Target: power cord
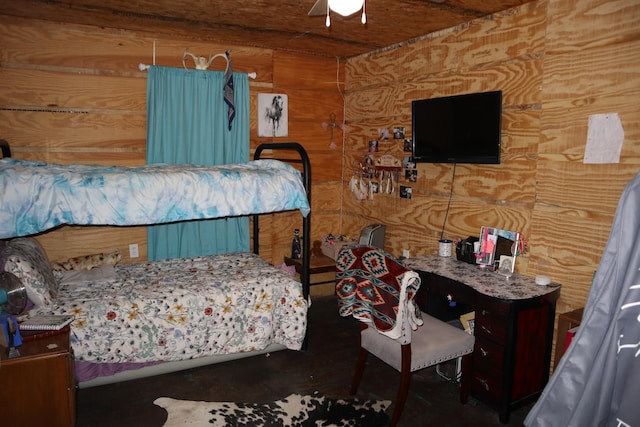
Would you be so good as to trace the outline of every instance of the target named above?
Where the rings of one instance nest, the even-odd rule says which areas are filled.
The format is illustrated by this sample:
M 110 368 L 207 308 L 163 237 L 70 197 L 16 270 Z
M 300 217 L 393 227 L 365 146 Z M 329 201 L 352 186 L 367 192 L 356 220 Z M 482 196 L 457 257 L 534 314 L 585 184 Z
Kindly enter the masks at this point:
M 453 192 L 455 176 L 456 168 L 456 163 L 453 163 L 452 175 L 450 191 L 447 208 L 445 214 L 442 227 L 440 236 L 440 240 L 442 240 L 444 235 L 444 232 L 449 212 Z

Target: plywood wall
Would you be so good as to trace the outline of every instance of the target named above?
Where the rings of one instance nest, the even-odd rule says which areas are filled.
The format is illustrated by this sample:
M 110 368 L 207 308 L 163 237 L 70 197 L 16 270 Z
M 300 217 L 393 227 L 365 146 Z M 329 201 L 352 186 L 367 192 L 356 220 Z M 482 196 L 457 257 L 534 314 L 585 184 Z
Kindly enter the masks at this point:
M 289 97 L 289 137 L 279 139 L 299 141 L 308 149 L 313 165 L 312 240 L 329 232 L 355 234 L 365 225 L 376 221 L 387 224 L 387 250 L 399 255 L 407 248 L 412 254 L 435 253 L 439 237 L 455 238 L 477 235 L 482 224 L 522 231 L 529 239 L 531 251 L 518 260 L 517 271 L 532 276 L 542 271 L 563 284 L 559 312 L 584 305 L 605 244 L 620 193 L 626 183 L 640 170 L 640 60 L 640 14 L 636 1 L 576 0 L 541 0 L 391 48 L 350 59 L 345 66 L 333 59 L 203 41 L 101 28 L 0 17 L 0 137 L 10 140 L 16 158 L 63 162 L 86 162 L 129 165 L 144 163 L 146 126 L 146 74 L 137 70 L 140 62 L 151 63 L 154 39 L 158 65 L 180 66 L 184 47 L 202 55 L 231 49 L 235 71 L 256 72 L 258 77 L 250 83 L 252 102 L 251 147 L 270 139 L 257 137 L 257 93 L 286 93 Z M 432 164 L 418 165 L 418 181 L 412 184 L 412 200 L 400 199 L 397 194 L 375 196 L 374 200 L 357 201 L 347 186 L 371 140 L 378 138 L 378 128 L 404 127 L 411 138 L 410 100 L 415 99 L 501 89 L 504 95 L 502 165 L 456 165 Z M 146 255 L 146 228 L 66 227 L 40 236 L 52 260 L 119 247 L 126 253 L 129 243 L 139 243 L 142 260 Z M 589 115 L 618 112 L 626 133 L 619 164 L 583 165 Z M 289 251 L 291 231 L 298 223 L 296 214 L 269 216 L 261 221 L 263 252 L 274 263 Z M 321 126 L 334 113 L 339 124 L 346 115 L 343 157 L 342 130 L 335 129 L 336 150 L 329 149 L 330 131 Z M 401 140 L 380 142 L 381 152 L 404 158 Z
M 343 120 L 343 100 L 339 90 L 344 79 L 344 65 L 332 58 L 298 55 L 263 49 L 224 45 L 211 41 L 186 39 L 86 26 L 61 25 L 56 23 L 3 17 L 0 13 L 0 137 L 9 141 L 15 158 L 64 163 L 95 163 L 113 165 L 137 165 L 146 163 L 146 73 L 138 69 L 139 63 L 152 64 L 154 44 L 156 65 L 182 67 L 182 57 L 185 47 L 193 54 L 206 56 L 230 49 L 235 72 L 256 72 L 258 78 L 250 80 L 251 104 L 251 147 L 274 140 L 300 142 L 307 150 L 312 162 L 312 239 L 318 239 L 339 223 L 340 198 L 330 194 L 340 194 L 342 134 L 336 134 L 337 149 L 330 149 L 330 132 L 321 126 L 333 112 L 339 122 Z M 66 227 L 38 236 L 52 260 L 61 261 L 73 256 L 120 248 L 128 262 L 128 245 L 134 243 L 139 245 L 140 257 L 132 261 L 146 260 L 146 227 Z M 261 138 L 257 136 L 257 93 L 282 93 L 289 96 L 289 136 L 285 138 Z M 266 216 L 261 222 L 261 253 L 272 262 L 279 263 L 289 251 L 293 228 L 302 226 L 299 213 Z M 214 60 L 212 69 L 223 69 L 224 61 Z
M 403 45 L 348 60 L 346 68 L 346 134 L 343 230 L 359 230 L 368 223 L 381 222 L 387 225 L 386 249 L 399 256 L 405 248 L 413 255 L 436 253 L 439 236 L 451 239 L 479 234 L 480 227 L 486 225 L 520 231 L 529 239 L 531 251 L 517 260 L 517 271 L 532 276 L 542 272 L 563 284 L 558 312 L 583 306 L 607 239 L 618 199 L 625 184 L 640 170 L 640 8 L 635 0 L 625 0 L 613 3 L 602 0 L 543 0 L 421 38 Z M 401 199 L 397 193 L 374 196 L 374 200 L 357 200 L 347 186 L 350 179 L 357 171 L 369 139 L 377 139 L 378 128 L 406 127 L 407 137 L 411 138 L 411 100 L 493 90 L 503 90 L 502 161 L 500 165 L 455 165 L 443 164 L 419 164 L 417 183 L 409 183 L 401 178 L 399 184 L 412 186 L 412 199 Z M 618 112 L 626 134 L 619 164 L 583 165 L 589 115 Z M 403 159 L 402 141 L 381 141 L 379 150 Z

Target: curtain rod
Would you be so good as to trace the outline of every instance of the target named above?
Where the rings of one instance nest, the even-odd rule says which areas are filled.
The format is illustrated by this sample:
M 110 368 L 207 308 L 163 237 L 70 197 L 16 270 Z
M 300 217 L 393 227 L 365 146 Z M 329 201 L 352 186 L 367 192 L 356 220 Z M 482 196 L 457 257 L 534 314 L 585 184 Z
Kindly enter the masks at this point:
M 151 65 L 143 64 L 145 63 L 139 63 L 138 67 L 140 71 L 147 71 Z M 248 77 L 252 79 L 256 79 L 257 75 L 257 73 L 255 72 L 248 72 L 250 73 L 246 73 Z
M 153 65 L 156 65 L 156 41 L 154 38 L 152 51 Z M 228 57 L 223 54 L 218 54 L 209 58 L 209 63 L 214 59 L 219 56 L 223 56 L 227 61 L 227 68 L 229 65 L 229 61 Z M 148 65 L 143 63 L 139 63 L 138 67 L 140 71 L 145 71 L 149 69 L 150 65 Z M 183 55 L 183 65 L 186 69 L 186 65 L 184 65 L 185 57 L 187 55 L 193 56 L 195 61 L 196 57 L 194 55 L 189 53 L 187 48 L 185 48 L 185 52 Z M 255 79 L 257 76 L 256 72 L 247 73 L 247 76 L 252 79 Z

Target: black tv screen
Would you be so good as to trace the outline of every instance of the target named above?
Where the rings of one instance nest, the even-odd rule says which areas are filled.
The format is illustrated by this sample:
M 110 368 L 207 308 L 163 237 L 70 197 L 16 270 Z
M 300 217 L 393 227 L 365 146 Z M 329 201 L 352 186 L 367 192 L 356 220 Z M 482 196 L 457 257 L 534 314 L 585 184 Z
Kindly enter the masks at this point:
M 463 163 L 500 164 L 502 95 L 501 91 L 486 92 L 418 100 L 412 101 L 412 117 L 413 161 L 419 163 Z

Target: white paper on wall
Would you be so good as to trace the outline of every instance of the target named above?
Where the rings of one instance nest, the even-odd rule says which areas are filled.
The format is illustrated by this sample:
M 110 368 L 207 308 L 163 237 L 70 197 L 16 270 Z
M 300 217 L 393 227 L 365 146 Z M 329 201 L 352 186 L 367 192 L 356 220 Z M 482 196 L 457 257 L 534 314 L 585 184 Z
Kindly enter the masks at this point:
M 624 130 L 620 119 L 618 113 L 610 113 L 606 114 L 596 114 L 589 116 L 587 139 L 583 163 L 591 164 L 619 163 L 621 150 L 624 139 Z

